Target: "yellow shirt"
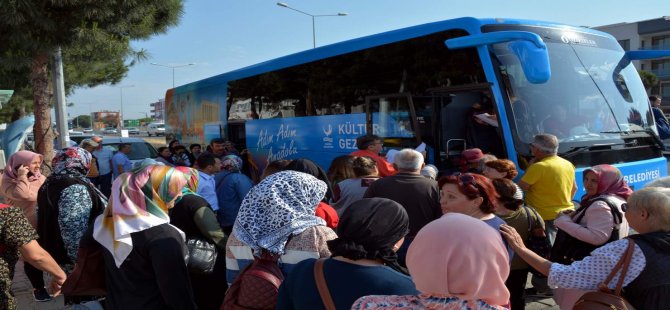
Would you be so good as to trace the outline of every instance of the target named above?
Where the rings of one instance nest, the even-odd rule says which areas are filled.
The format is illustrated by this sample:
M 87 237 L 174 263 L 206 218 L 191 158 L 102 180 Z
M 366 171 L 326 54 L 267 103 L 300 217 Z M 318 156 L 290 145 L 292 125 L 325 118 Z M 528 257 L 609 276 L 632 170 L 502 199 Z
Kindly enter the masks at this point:
M 554 155 L 544 158 L 529 166 L 521 180 L 530 186 L 526 193 L 526 200 L 527 204 L 535 208 L 544 220 L 554 220 L 559 212 L 564 210 L 573 208 L 572 198 L 571 194 L 575 178 L 575 169 L 572 163 L 558 156 Z

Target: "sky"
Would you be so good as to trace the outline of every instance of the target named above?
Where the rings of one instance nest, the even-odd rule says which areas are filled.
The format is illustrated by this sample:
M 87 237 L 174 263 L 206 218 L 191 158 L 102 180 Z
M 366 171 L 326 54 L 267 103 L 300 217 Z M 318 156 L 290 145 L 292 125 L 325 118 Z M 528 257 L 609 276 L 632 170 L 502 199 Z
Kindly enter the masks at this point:
M 170 66 L 193 64 L 174 69 L 174 84 L 178 86 L 265 61 L 312 48 L 312 17 L 277 5 L 275 0 L 184 0 L 184 13 L 179 24 L 165 33 L 144 41 L 132 42 L 134 49 L 147 49 L 150 59 L 131 67 L 123 81 L 117 84 L 78 89 L 66 99 L 75 105 L 67 109 L 70 117 L 101 110 L 120 111 L 122 102 L 125 119 L 142 118 L 150 109 L 149 103 L 158 101 L 173 84 L 173 69 L 150 64 L 154 63 Z M 347 16 L 328 16 L 315 18 L 316 46 L 322 46 L 379 33 L 432 22 L 468 16 L 481 18 L 494 17 L 527 19 L 557 22 L 572 25 L 590 27 L 658 18 L 670 14 L 670 2 L 666 0 L 641 0 L 633 1 L 611 0 L 437 0 L 341 0 L 337 1 L 317 0 L 283 0 L 291 7 L 314 15 L 347 13 Z

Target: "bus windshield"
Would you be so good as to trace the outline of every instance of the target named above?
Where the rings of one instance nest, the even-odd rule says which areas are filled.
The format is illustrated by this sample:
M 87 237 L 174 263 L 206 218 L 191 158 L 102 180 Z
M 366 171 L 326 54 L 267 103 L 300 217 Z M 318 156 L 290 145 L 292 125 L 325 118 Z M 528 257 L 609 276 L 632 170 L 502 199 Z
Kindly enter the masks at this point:
M 551 133 L 559 138 L 561 148 L 558 152 L 564 152 L 579 146 L 603 143 L 622 143 L 624 138 L 634 135 L 650 136 L 654 124 L 645 90 L 635 68 L 615 41 L 604 37 L 587 34 L 563 33 L 557 30 L 542 30 L 532 29 L 524 29 L 540 33 L 547 45 L 552 71 L 550 80 L 543 84 L 532 84 L 526 80 L 518 60 L 509 50 L 506 43 L 497 44 L 492 47 L 492 51 L 499 64 L 499 70 L 511 104 L 508 114 L 510 124 L 516 133 L 515 138 L 517 146 L 524 145 L 532 141 L 533 136 L 538 133 Z

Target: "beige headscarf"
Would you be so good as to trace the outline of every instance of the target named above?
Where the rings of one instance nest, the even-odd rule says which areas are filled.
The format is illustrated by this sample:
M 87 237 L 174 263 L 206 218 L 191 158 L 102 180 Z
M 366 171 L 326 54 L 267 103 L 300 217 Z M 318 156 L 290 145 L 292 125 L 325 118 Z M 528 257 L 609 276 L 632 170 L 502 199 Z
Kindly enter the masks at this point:
M 506 248 L 503 243 L 500 233 L 495 230 L 482 221 L 465 215 L 454 213 L 449 213 L 424 226 L 419 232 L 409 248 L 407 256 L 407 266 L 417 289 L 424 295 L 452 297 L 456 297 L 462 300 L 476 300 L 480 299 L 491 305 L 507 305 L 510 295 L 505 283 L 510 271 L 509 260 Z

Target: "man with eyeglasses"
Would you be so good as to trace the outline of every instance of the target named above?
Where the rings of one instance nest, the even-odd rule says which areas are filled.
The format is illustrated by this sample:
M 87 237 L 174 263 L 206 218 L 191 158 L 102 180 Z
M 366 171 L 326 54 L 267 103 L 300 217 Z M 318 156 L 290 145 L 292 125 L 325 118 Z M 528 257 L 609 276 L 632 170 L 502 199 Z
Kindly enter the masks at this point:
M 376 163 L 379 174 L 379 176 L 383 177 L 390 176 L 396 174 L 396 169 L 383 157 L 379 155 L 383 148 L 383 143 L 382 139 L 378 136 L 374 135 L 364 135 L 366 136 L 361 136 L 356 139 L 356 143 L 359 150 L 351 153 L 350 155 L 355 156 L 366 156 L 372 158 Z
M 534 158 L 518 184 L 525 192 L 526 203 L 536 209 L 545 222 L 545 230 L 552 246 L 556 236 L 557 229 L 554 224 L 554 220 L 562 211 L 574 209 L 572 199 L 577 189 L 575 181 L 575 169 L 573 164 L 557 155 L 559 143 L 556 136 L 549 134 L 537 134 L 530 145 L 530 149 Z M 546 283 L 546 278 L 541 280 L 533 276 L 533 291 L 527 293 L 535 295 L 551 292 Z

